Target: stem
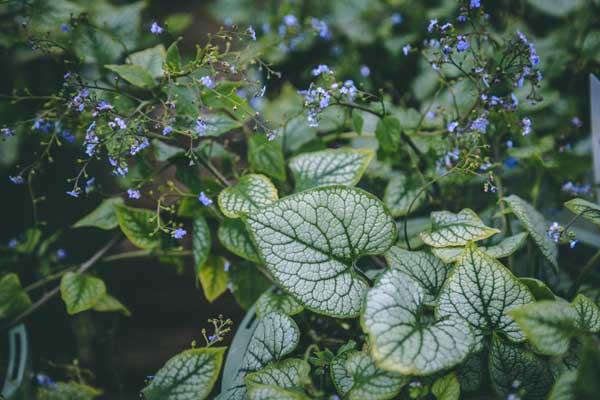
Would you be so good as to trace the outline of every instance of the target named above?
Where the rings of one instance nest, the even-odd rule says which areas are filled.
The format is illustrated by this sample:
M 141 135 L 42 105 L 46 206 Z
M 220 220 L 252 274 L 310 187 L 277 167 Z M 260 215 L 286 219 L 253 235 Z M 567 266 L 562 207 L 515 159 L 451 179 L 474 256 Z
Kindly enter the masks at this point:
M 600 259 L 600 250 L 598 250 L 586 264 L 582 269 L 579 275 L 571 287 L 568 294 L 569 299 L 573 298 L 577 293 L 579 288 L 586 278 L 588 274 L 592 272 L 594 268 Z

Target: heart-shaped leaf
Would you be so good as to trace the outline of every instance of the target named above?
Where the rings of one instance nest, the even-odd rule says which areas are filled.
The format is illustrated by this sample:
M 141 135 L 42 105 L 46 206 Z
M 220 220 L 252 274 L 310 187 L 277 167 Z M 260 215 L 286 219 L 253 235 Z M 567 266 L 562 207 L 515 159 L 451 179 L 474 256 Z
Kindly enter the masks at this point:
M 422 240 L 427 244 L 433 247 L 465 246 L 468 242 L 482 240 L 500 232 L 500 230 L 486 226 L 476 213 L 469 209 L 464 209 L 457 214 L 446 211 L 432 212 L 431 217 L 432 224 L 430 232 L 425 232 L 421 233 Z
M 207 260 L 199 269 L 199 279 L 205 296 L 208 301 L 212 302 L 227 290 L 229 279 L 228 274 L 224 267 L 226 262 L 222 257 L 211 256 Z
M 565 206 L 575 214 L 580 214 L 582 217 L 587 219 L 597 225 L 600 225 L 600 207 L 599 205 L 580 198 L 575 198 L 565 203 Z
M 150 88 L 154 87 L 156 83 L 151 73 L 145 68 L 141 66 L 137 65 L 125 64 L 127 65 L 106 65 L 105 67 L 110 70 L 116 73 L 120 77 L 127 82 L 135 86 L 142 88 Z
M 419 186 L 405 175 L 396 175 L 391 178 L 385 190 L 383 199 L 385 204 L 388 208 L 394 217 L 404 216 L 417 210 L 423 205 L 426 199 L 425 191 L 420 191 Z M 412 207 L 409 209 L 412 202 Z
M 111 230 L 118 226 L 118 222 L 115 210 L 115 206 L 122 205 L 123 203 L 123 199 L 119 197 L 105 199 L 100 205 L 73 225 L 74 228 L 87 227 L 94 227 L 106 230 Z
M 115 208 L 118 221 L 121 229 L 130 242 L 141 249 L 152 249 L 160 245 L 160 235 L 155 232 L 157 215 L 154 211 L 147 209 L 136 208 L 120 205 Z
M 0 278 L 0 320 L 23 311 L 31 305 L 31 300 L 28 294 L 21 286 L 20 280 L 17 274 L 13 273 L 8 273 Z
M 332 368 L 332 377 L 336 387 L 340 393 L 345 399 L 352 400 L 384 400 L 394 398 L 408 381 L 408 377 L 378 368 L 373 360 L 367 353 L 355 351 L 350 351 L 338 357 L 340 362 L 336 368 Z
M 455 373 L 451 373 L 449 374 L 437 379 L 432 386 L 431 390 L 433 395 L 435 396 L 437 400 L 459 400 L 460 396 L 460 384 L 458 379 Z
M 259 316 L 265 315 L 272 312 L 277 311 L 285 313 L 287 315 L 295 315 L 303 311 L 303 306 L 300 304 L 290 296 L 282 293 L 277 293 L 271 290 L 272 291 L 267 291 L 260 296 L 256 303 L 256 311 Z
M 156 374 L 149 385 L 141 391 L 146 400 L 201 400 L 207 398 L 220 373 L 225 347 L 213 348 L 191 349 L 179 354 L 170 359 Z
M 392 268 L 398 269 L 418 282 L 425 291 L 426 295 L 425 302 L 431 302 L 436 298 L 446 279 L 449 269 L 441 260 L 431 254 L 421 251 L 408 251 L 394 245 L 385 255 L 388 265 Z
M 196 276 L 198 276 L 203 265 L 207 262 L 211 248 L 211 235 L 210 230 L 205 218 L 202 216 L 197 216 L 193 222 L 192 250 L 194 259 Z
M 252 171 L 265 174 L 278 180 L 282 181 L 286 180 L 285 161 L 280 142 L 273 140 L 268 140 L 266 135 L 252 135 L 248 141 L 248 160 Z M 250 115 L 254 114 L 251 111 Z
M 219 240 L 225 248 L 238 256 L 258 264 L 262 264 L 258 252 L 244 223 L 238 219 L 225 219 L 219 227 L 218 234 Z
M 578 317 L 577 323 L 579 328 L 592 333 L 600 333 L 600 307 L 589 298 L 584 295 L 580 294 L 573 300 L 572 305 L 576 310 Z
M 356 185 L 362 176 L 373 156 L 373 151 L 364 149 L 362 150 L 350 149 L 330 149 L 309 153 L 304 153 L 295 157 L 290 160 L 289 165 L 294 177 L 295 183 L 295 190 L 298 192 L 311 188 L 320 186 L 337 184 L 351 186 Z
M 66 305 L 68 314 L 75 314 L 92 308 L 106 295 L 106 286 L 102 280 L 87 274 L 74 272 L 67 272 L 62 278 L 60 286 L 61 296 Z
M 533 301 L 533 297 L 527 287 L 522 283 L 505 267 L 499 262 L 478 249 L 474 244 L 470 244 L 449 276 L 439 298 L 438 312 L 440 316 L 461 316 L 471 327 L 480 345 L 483 337 L 493 332 L 502 332 L 515 341 L 524 341 L 524 336 L 512 318 L 505 314 L 510 309 Z
M 527 230 L 545 258 L 556 268 L 558 268 L 558 261 L 557 263 L 558 251 L 557 246 L 547 234 L 547 229 L 548 225 L 542 215 L 531 205 L 516 195 L 511 195 L 503 199 L 510 207 L 525 229 Z
M 218 199 L 218 203 L 221 210 L 228 218 L 236 218 L 257 210 L 271 204 L 278 199 L 277 190 L 270 180 L 265 175 L 250 174 L 242 177 L 236 185 L 227 188 L 220 192 Z
M 505 238 L 499 243 L 488 247 L 484 246 L 480 247 L 481 250 L 490 256 L 497 259 L 507 257 L 514 253 L 525 244 L 528 234 L 522 231 L 521 233 Z M 437 257 L 441 258 L 444 262 L 449 263 L 456 262 L 461 256 L 464 250 L 464 247 L 443 247 L 441 248 L 433 248 L 432 251 Z
M 305 383 L 310 381 L 310 365 L 302 359 L 290 358 L 269 365 L 255 372 L 246 375 L 245 382 L 248 387 L 255 384 L 274 385 L 284 388 L 300 388 Z
M 99 312 L 119 312 L 126 316 L 131 316 L 131 312 L 116 298 L 106 293 L 103 297 L 99 299 L 97 303 L 93 306 L 93 310 Z
M 363 329 L 368 333 L 373 357 L 380 368 L 408 375 L 427 375 L 456 365 L 468 355 L 474 343 L 468 324 L 460 318 L 449 317 L 435 321 L 424 313 L 425 292 L 418 283 L 404 273 L 393 269 L 384 273 L 367 295 L 365 310 L 362 319 Z
M 548 396 L 547 400 L 577 400 L 577 388 L 578 370 L 567 370 L 561 374 L 555 382 Z
M 317 188 L 292 195 L 249 215 L 245 221 L 257 244 L 261 256 L 276 281 L 306 307 L 316 312 L 339 317 L 355 317 L 360 313 L 368 283 L 354 271 L 354 263 L 361 256 L 368 254 L 381 254 L 395 242 L 396 228 L 393 220 L 379 200 L 370 194 L 359 189 L 341 186 Z

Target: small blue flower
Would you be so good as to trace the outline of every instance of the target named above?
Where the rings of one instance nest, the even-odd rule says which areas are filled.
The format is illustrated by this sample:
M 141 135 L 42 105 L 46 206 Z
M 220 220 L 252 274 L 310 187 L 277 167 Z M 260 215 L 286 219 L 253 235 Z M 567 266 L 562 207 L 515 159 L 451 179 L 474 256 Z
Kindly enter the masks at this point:
M 477 119 L 473 121 L 471 125 L 471 129 L 474 130 L 478 131 L 481 133 L 486 133 L 489 122 L 485 117 L 478 117 Z
M 312 28 L 316 30 L 320 38 L 327 39 L 332 38 L 330 33 L 329 28 L 326 22 L 313 17 L 311 21 Z
M 87 195 L 88 194 L 93 191 L 95 186 L 94 187 L 95 181 L 95 177 L 92 177 L 85 181 L 84 191 Z
M 532 127 L 532 123 L 530 119 L 528 118 L 523 118 L 522 121 L 523 128 L 522 135 L 525 136 L 529 135 L 531 132 Z
M 130 149 L 130 153 L 131 155 L 135 155 L 141 151 L 142 150 L 148 147 L 150 144 L 148 139 L 144 137 L 142 140 L 136 139 L 136 142 L 132 145 Z
M 256 41 L 256 32 L 252 26 L 249 26 L 246 30 L 246 32 L 250 37 L 253 41 Z
M 215 87 L 215 83 L 210 76 L 204 76 L 200 78 L 200 83 L 206 87 L 210 89 L 214 88 Z
M 127 128 L 127 124 L 126 123 L 123 119 L 119 117 L 115 117 L 114 120 L 109 122 L 108 125 L 113 129 L 115 129 L 117 127 L 120 129 L 125 129 Z
M 24 179 L 21 175 L 17 175 L 15 176 L 9 176 L 9 180 L 14 184 L 16 185 L 20 185 L 24 183 Z
M 13 129 L 8 127 L 6 127 L 0 129 L 0 133 L 5 137 L 9 137 L 14 136 L 15 133 Z
M 206 121 L 201 118 L 199 118 L 196 120 L 196 124 L 195 128 L 196 132 L 199 136 L 204 136 L 206 132 L 207 128 L 207 124 Z
M 53 389 L 57 388 L 57 384 L 53 381 L 53 379 L 46 375 L 42 374 L 36 374 L 35 376 L 35 380 L 38 385 L 48 387 Z
M 172 234 L 170 235 L 176 239 L 180 239 L 184 237 L 187 233 L 186 229 L 178 228 L 176 230 L 172 231 Z
M 427 28 L 428 32 L 431 33 L 433 31 L 434 27 L 438 25 L 438 20 L 436 19 L 431 19 Z
M 457 19 L 459 22 L 463 22 L 463 23 L 467 21 L 467 16 L 465 15 L 459 15 L 457 18 Z
M 455 121 L 448 123 L 447 128 L 448 132 L 454 132 L 457 127 L 459 126 L 459 123 Z
M 560 237 L 562 233 L 562 228 L 558 222 L 553 222 L 550 226 L 547 231 L 547 235 L 556 243 L 558 243 L 560 239 Z
M 113 106 L 108 103 L 107 101 L 103 100 L 96 106 L 97 111 L 113 110 Z
M 162 131 L 162 135 L 166 136 L 170 134 L 173 130 L 174 129 L 170 126 L 166 126 Z
M 40 131 L 44 133 L 49 133 L 53 128 L 53 122 L 51 121 L 46 120 L 43 118 L 39 118 L 34 121 L 33 129 L 36 130 Z
M 393 13 L 390 18 L 390 23 L 391 21 L 392 26 L 396 26 L 401 24 L 403 22 L 403 18 L 401 14 L 399 13 Z
M 512 157 L 508 157 L 504 162 L 504 166 L 509 169 L 512 169 L 516 167 L 518 163 L 518 161 L 516 158 Z
M 227 272 L 231 269 L 230 268 L 231 264 L 227 261 L 225 261 L 224 264 L 224 271 Z
M 153 22 L 150 28 L 150 32 L 153 34 L 158 35 L 162 34 L 164 30 L 157 22 Z
M 13 249 L 17 247 L 18 243 L 17 239 L 14 238 L 10 240 L 7 245 L 9 248 Z
M 579 240 L 577 239 L 573 239 L 575 240 L 571 240 L 569 246 L 570 244 L 570 248 L 573 249 L 579 242 Z
M 506 143 L 507 148 L 513 148 L 514 144 L 512 140 L 507 140 Z
M 68 33 L 70 30 L 70 28 L 68 24 L 64 23 L 60 25 L 60 30 L 65 33 Z
M 127 191 L 129 199 L 139 199 L 141 198 L 141 194 L 139 190 L 133 189 L 128 189 Z
M 409 54 L 409 53 L 411 49 L 411 45 L 409 44 L 407 44 L 403 46 L 402 51 L 405 57 L 406 56 Z
M 60 133 L 67 142 L 71 143 L 75 142 L 76 137 L 72 134 L 71 134 L 69 130 L 64 130 Z
M 573 117 L 571 121 L 571 122 L 575 127 L 580 128 L 583 126 L 583 123 L 580 118 L 576 117 Z
M 360 68 L 360 72 L 361 76 L 366 77 L 368 77 L 370 74 L 370 68 L 368 66 L 364 65 L 363 64 Z
M 463 52 L 467 50 L 470 46 L 469 42 L 463 38 L 459 36 L 459 40 L 457 44 L 457 51 L 459 52 Z
M 284 24 L 290 27 L 298 25 L 298 21 L 297 18 L 293 15 L 285 15 L 283 18 Z
M 321 64 L 312 70 L 312 75 L 314 76 L 318 76 L 322 74 L 333 74 L 333 72 L 327 65 Z
M 479 8 L 481 6 L 480 1 L 481 0 L 470 0 L 470 8 L 474 9 L 475 8 Z
M 65 192 L 70 196 L 76 198 L 78 198 L 81 192 L 79 188 L 75 188 L 75 189 Z
M 58 250 L 57 248 L 56 254 L 55 252 L 57 258 L 59 261 L 64 259 L 65 257 L 66 259 L 67 254 L 65 250 L 61 248 L 59 248 Z
M 200 192 L 200 193 L 198 197 L 198 201 L 205 206 L 209 206 L 213 204 L 213 202 L 204 192 Z

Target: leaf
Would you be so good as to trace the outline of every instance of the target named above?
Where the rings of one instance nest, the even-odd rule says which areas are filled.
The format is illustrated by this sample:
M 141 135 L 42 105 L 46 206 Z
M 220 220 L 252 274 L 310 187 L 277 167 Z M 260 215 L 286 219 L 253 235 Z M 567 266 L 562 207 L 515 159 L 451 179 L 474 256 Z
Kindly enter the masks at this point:
M 291 296 L 281 293 L 277 293 L 273 291 L 267 291 L 259 297 L 256 303 L 256 311 L 258 316 L 263 316 L 275 311 L 281 312 L 287 315 L 295 315 L 303 311 L 303 307 L 295 300 Z
M 36 400 L 92 400 L 102 395 L 102 391 L 90 386 L 71 381 L 69 382 L 56 382 L 56 384 L 49 387 L 40 387 L 37 391 L 36 396 Z
M 228 274 L 225 270 L 224 266 L 226 262 L 222 257 L 211 256 L 206 262 L 200 266 L 198 276 L 206 298 L 210 302 L 212 302 L 227 290 L 229 279 Z
M 561 374 L 555 382 L 548 396 L 547 400 L 578 400 L 576 392 L 577 376 L 577 370 L 568 370 Z
M 85 311 L 94 307 L 106 294 L 106 287 L 103 281 L 100 279 L 84 273 L 68 272 L 62 278 L 60 288 L 61 296 L 66 305 L 68 313 L 72 315 Z
M 168 29 L 170 33 L 177 34 L 181 34 L 192 24 L 193 20 L 193 16 L 189 13 L 175 13 L 166 17 L 165 21 L 165 25 Z
M 494 258 L 502 258 L 510 256 L 525 244 L 528 234 L 524 232 L 505 238 L 498 244 L 490 246 L 483 246 L 479 249 Z M 444 247 L 440 248 L 433 248 L 432 251 L 435 255 L 447 263 L 452 263 L 457 261 L 461 256 L 464 251 L 464 247 Z
M 258 264 L 262 264 L 257 250 L 246 227 L 242 221 L 238 219 L 232 219 L 226 218 L 219 227 L 218 232 L 218 238 L 222 245 L 228 250 L 238 256 Z
M 439 298 L 438 311 L 439 316 L 461 317 L 469 324 L 478 342 L 477 350 L 481 344 L 483 337 L 495 332 L 502 332 L 514 341 L 522 341 L 526 338 L 512 319 L 504 313 L 510 309 L 533 301 L 533 297 L 526 286 L 519 281 L 511 272 L 498 261 L 484 253 L 474 245 L 466 246 L 465 252 L 448 278 Z
M 271 181 L 266 176 L 257 174 L 250 174 L 242 177 L 236 185 L 226 188 L 219 193 L 218 200 L 219 207 L 225 216 L 232 218 L 237 218 L 241 216 L 258 210 L 273 203 L 278 199 L 277 190 Z
M 412 181 L 410 178 L 403 174 L 399 174 L 393 176 L 389 181 L 386 187 L 383 200 L 385 205 L 387 206 L 394 217 L 405 216 L 416 211 L 425 203 L 426 199 L 425 191 L 421 191 Z M 412 207 L 409 209 L 412 202 Z
M 248 161 L 252 170 L 256 172 L 263 173 L 274 178 L 282 181 L 286 181 L 286 176 L 284 156 L 281 147 L 280 143 L 274 140 L 269 141 L 265 135 L 252 135 L 248 141 Z
M 74 228 L 87 227 L 94 227 L 106 230 L 110 230 L 116 228 L 118 225 L 118 221 L 115 210 L 116 206 L 122 205 L 124 203 L 122 197 L 116 197 L 103 200 L 101 204 L 91 212 L 77 222 L 73 226 Z
M 271 287 L 272 283 L 253 265 L 244 264 L 242 265 L 233 265 L 231 268 L 230 280 L 231 278 L 231 289 L 236 300 L 243 309 L 249 309 L 265 291 Z
M 472 392 L 476 391 L 480 388 L 482 380 L 482 353 L 471 353 L 466 359 L 457 369 L 456 373 L 459 380 L 461 390 L 465 392 Z M 486 363 L 487 361 L 487 353 L 486 355 Z
M 547 234 L 547 224 L 543 216 L 531 205 L 514 194 L 503 199 L 510 207 L 523 226 L 529 233 L 536 244 L 546 259 L 557 269 L 558 265 L 557 259 L 558 253 L 557 246 Z
M 293 391 L 284 389 L 276 386 L 270 385 L 266 385 L 256 384 L 250 386 L 248 390 L 248 399 L 251 400 L 310 400 L 307 396 L 300 392 Z
M 155 86 L 155 82 L 153 77 L 151 73 L 146 69 L 138 65 L 105 65 L 106 68 L 116 73 L 120 77 L 124 80 L 137 87 L 142 88 L 151 88 Z
M 433 247 L 464 246 L 470 241 L 476 241 L 485 239 L 495 234 L 500 232 L 498 229 L 487 227 L 475 212 L 469 209 L 464 209 L 457 214 L 446 211 L 434 212 L 431 213 L 432 227 L 429 233 L 425 232 L 421 233 L 422 240 L 427 244 Z
M 540 352 L 550 355 L 559 355 L 564 353 L 568 350 L 571 338 L 576 334 L 577 313 L 573 307 L 566 302 L 545 300 L 521 306 L 508 312 L 525 334 L 527 338 Z
M 142 249 L 152 249 L 160 245 L 160 237 L 158 233 L 154 233 L 156 226 L 156 213 L 152 210 L 130 207 L 122 205 L 117 205 L 115 209 L 119 225 L 122 231 L 132 244 Z
M 159 78 L 163 76 L 163 64 L 165 63 L 166 53 L 164 46 L 160 44 L 150 48 L 146 49 L 130 54 L 127 58 L 128 64 L 137 65 L 148 71 L 153 78 Z
M 495 335 L 494 334 L 489 359 L 489 367 L 491 382 L 494 389 L 499 395 L 505 398 L 511 394 L 518 392 L 520 397 L 524 399 L 539 400 L 545 399 L 546 394 L 553 382 L 552 375 L 547 365 L 542 358 L 516 344 L 511 343 Z
M 217 347 L 186 350 L 170 359 L 156 374 L 150 383 L 142 392 L 146 400 L 199 400 L 206 399 L 210 393 L 220 373 L 225 347 Z
M 460 384 L 458 379 L 455 373 L 451 373 L 437 379 L 433 384 L 431 390 L 433 394 L 437 400 L 460 400 Z
M 304 306 L 316 312 L 339 317 L 355 317 L 360 313 L 367 287 L 366 281 L 354 271 L 354 262 L 361 256 L 369 254 L 381 254 L 395 242 L 396 232 L 394 221 L 377 198 L 359 189 L 339 186 L 317 188 L 291 195 L 249 215 L 245 221 L 256 243 L 262 258 L 275 280 Z
M 402 128 L 398 119 L 397 118 L 389 116 L 379 120 L 375 130 L 375 134 L 379 143 L 379 148 L 386 153 L 396 153 L 398 150 L 400 145 L 401 139 Z
M 597 225 L 600 225 L 600 206 L 594 203 L 578 198 L 565 202 L 565 206 L 575 214 L 581 214 L 582 217 L 587 219 Z
M 178 47 L 178 41 L 174 41 L 167 49 L 166 56 L 165 65 L 168 72 L 173 73 L 178 73 L 181 69 L 181 60 L 180 53 Z
M 521 282 L 527 286 L 537 301 L 542 300 L 556 300 L 556 297 L 549 287 L 543 282 L 537 279 L 533 278 L 523 277 L 524 278 L 519 278 Z
M 591 333 L 600 333 L 600 308 L 589 298 L 582 294 L 578 294 L 572 302 L 572 305 L 575 309 L 578 315 L 577 324 L 579 328 Z
M 228 388 L 218 396 L 218 400 L 240 400 L 245 399 L 246 389 L 244 379 L 247 373 L 257 371 L 271 362 L 280 360 L 295 349 L 298 344 L 300 336 L 300 331 L 294 320 L 282 313 L 276 312 L 262 316 L 245 351 L 238 369 L 235 375 L 234 382 L 232 386 Z
M 185 150 L 179 147 L 168 144 L 159 139 L 152 139 L 152 145 L 153 149 L 156 160 L 162 162 L 167 161 L 172 158 L 176 156 L 185 152 Z
M 269 365 L 255 372 L 247 374 L 244 381 L 248 387 L 255 384 L 273 385 L 288 389 L 291 388 L 300 388 L 305 383 L 310 380 L 310 365 L 305 360 L 294 358 L 289 358 Z
M 202 216 L 198 215 L 193 221 L 192 251 L 194 259 L 196 278 L 200 275 L 201 268 L 207 261 L 209 257 L 211 249 L 211 235 L 210 230 L 205 218 Z
M 353 400 L 382 400 L 391 399 L 398 395 L 403 386 L 408 382 L 408 378 L 397 373 L 383 370 L 377 367 L 374 361 L 367 353 L 356 351 L 352 351 L 337 357 L 342 363 L 343 370 L 338 367 L 332 370 L 333 379 L 336 384 L 336 388 L 342 388 L 344 399 Z
M 541 12 L 554 17 L 564 17 L 584 5 L 586 1 L 580 0 L 528 0 L 528 3 L 532 5 L 536 9 Z
M 474 343 L 470 328 L 462 319 L 451 316 L 435 321 L 423 314 L 423 305 L 425 301 L 425 292 L 416 281 L 400 271 L 392 269 L 383 274 L 374 286 L 367 294 L 366 304 L 361 322 L 364 330 L 368 333 L 373 357 L 380 368 L 408 375 L 428 375 L 441 370 L 449 368 L 461 362 L 469 353 Z
M 310 153 L 303 153 L 291 159 L 289 165 L 295 180 L 295 191 L 298 192 L 315 187 L 335 184 L 351 186 L 356 185 L 361 178 L 373 156 L 372 150 L 363 149 L 359 150 L 353 149 L 329 149 Z
M 26 292 L 22 289 L 20 280 L 17 274 L 13 273 L 8 273 L 0 278 L 0 320 L 7 318 L 11 316 L 22 312 L 31 305 L 31 300 Z
M 99 312 L 119 312 L 126 316 L 131 316 L 131 312 L 116 298 L 107 293 L 99 299 L 97 303 L 93 306 L 93 310 Z
M 430 254 L 422 251 L 408 251 L 394 245 L 385 255 L 387 262 L 390 267 L 401 271 L 418 282 L 425 292 L 425 302 L 431 302 L 436 298 L 446 279 L 449 269 L 441 260 Z

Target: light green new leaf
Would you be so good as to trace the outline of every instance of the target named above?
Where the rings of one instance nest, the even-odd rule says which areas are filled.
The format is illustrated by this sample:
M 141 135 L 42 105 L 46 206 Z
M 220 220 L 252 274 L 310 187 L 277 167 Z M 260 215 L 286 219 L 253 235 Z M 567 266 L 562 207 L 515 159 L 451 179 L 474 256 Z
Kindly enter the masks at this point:
M 294 177 L 296 192 L 319 186 L 337 184 L 351 186 L 356 185 L 361 178 L 373 156 L 373 151 L 364 149 L 359 150 L 353 149 L 329 149 L 310 153 L 304 153 L 295 157 L 290 160 L 289 165 Z
M 163 74 L 163 67 L 166 57 L 166 52 L 165 48 L 161 43 L 159 45 L 130 54 L 127 58 L 128 64 L 137 65 L 148 71 L 153 78 L 160 78 Z
M 229 279 L 228 274 L 224 266 L 227 261 L 220 257 L 212 256 L 207 259 L 207 261 L 200 267 L 198 276 L 205 296 L 208 301 L 212 302 L 227 290 Z
M 218 238 L 222 245 L 228 250 L 242 258 L 249 260 L 257 264 L 262 264 L 257 250 L 246 227 L 242 221 L 238 219 L 230 219 L 228 218 L 223 221 L 219 227 L 218 232 Z
M 482 240 L 500 232 L 500 230 L 486 226 L 475 212 L 469 209 L 464 209 L 457 214 L 446 211 L 432 212 L 431 217 L 432 223 L 431 232 L 425 232 L 421 233 L 422 240 L 427 244 L 433 247 L 465 246 L 468 242 Z
M 102 395 L 102 391 L 93 387 L 73 381 L 68 382 L 56 382 L 56 384 L 48 387 L 40 387 L 36 392 L 35 400 L 92 400 L 97 398 Z
M 600 205 L 578 198 L 565 202 L 565 206 L 575 214 L 581 214 L 582 217 L 587 219 L 597 225 L 600 225 Z
M 411 205 L 410 212 L 414 212 L 420 208 L 425 202 L 426 198 L 425 191 L 420 192 L 418 185 L 412 185 L 409 178 L 405 175 L 401 174 L 402 175 L 396 175 L 391 178 L 385 190 L 383 199 L 384 203 L 388 208 L 394 217 L 403 216 L 407 215 L 409 212 L 409 208 Z
M 336 368 L 332 368 L 332 376 L 336 386 L 345 399 L 352 400 L 384 400 L 394 398 L 408 381 L 408 377 L 378 368 L 372 358 L 364 352 L 352 351 L 336 358 L 341 361 L 341 365 L 338 364 Z
M 119 312 L 126 316 L 131 316 L 131 312 L 116 298 L 107 293 L 99 299 L 97 303 L 93 306 L 93 310 L 99 312 Z
M 558 261 L 557 263 L 558 251 L 557 246 L 547 234 L 548 225 L 542 215 L 532 206 L 516 195 L 511 195 L 503 199 L 510 207 L 525 229 L 527 230 L 545 258 L 552 264 L 554 268 L 558 268 Z
M 277 293 L 271 290 L 272 291 L 267 291 L 260 296 L 256 303 L 256 311 L 259 316 L 263 316 L 275 311 L 283 312 L 287 315 L 295 315 L 303 311 L 303 306 L 300 304 L 289 295 L 281 293 Z
M 535 303 L 527 304 L 507 312 L 516 322 L 523 331 L 528 339 L 540 352 L 550 355 L 559 355 L 564 353 L 568 350 L 571 338 L 577 333 L 577 313 L 574 307 L 565 302 L 557 301 L 543 300 Z
M 359 189 L 342 186 L 330 186 L 317 188 L 292 195 L 249 215 L 245 221 L 257 244 L 261 257 L 277 282 L 306 307 L 316 312 L 338 317 L 355 317 L 360 313 L 368 283 L 354 271 L 354 263 L 361 256 L 368 254 L 379 254 L 385 251 L 395 242 L 396 228 L 393 220 L 380 201 L 368 193 Z
M 106 65 L 105 67 L 110 70 L 116 73 L 120 77 L 124 80 L 137 87 L 144 88 L 150 88 L 154 87 L 156 83 L 151 73 L 145 68 L 138 65 Z
M 425 302 L 431 302 L 436 298 L 446 279 L 449 269 L 441 260 L 426 252 L 422 251 L 408 251 L 396 246 L 394 246 L 385 253 L 385 257 L 390 267 L 401 271 L 412 278 L 419 283 L 424 290 L 426 295 Z
M 298 344 L 300 336 L 300 332 L 296 323 L 288 316 L 279 312 L 274 312 L 269 314 L 262 316 L 245 351 L 238 369 L 235 375 L 232 386 L 228 388 L 218 396 L 218 400 L 244 400 L 247 392 L 244 380 L 247 373 L 257 371 L 271 362 L 280 360 L 295 349 Z
M 248 161 L 252 170 L 256 172 L 265 174 L 281 181 L 286 181 L 285 161 L 280 142 L 274 140 L 269 141 L 265 135 L 252 135 L 248 141 Z
M 172 73 L 178 73 L 181 69 L 181 58 L 180 53 L 178 47 L 178 41 L 174 41 L 168 48 L 166 53 L 165 66 L 166 71 Z
M 451 373 L 437 379 L 433 384 L 431 390 L 433 394 L 437 400 L 459 400 L 460 396 L 460 384 L 458 379 L 455 373 Z
M 211 248 L 211 235 L 210 230 L 205 218 L 199 215 L 194 219 L 193 224 L 192 251 L 194 259 L 196 276 L 199 276 L 202 267 L 207 261 L 209 257 Z
M 269 365 L 255 372 L 246 375 L 245 380 L 246 385 L 250 386 L 254 384 L 275 385 L 284 388 L 301 388 L 305 382 L 310 382 L 310 365 L 305 360 L 294 358 L 289 358 Z
M 277 190 L 271 181 L 266 176 L 257 174 L 250 174 L 242 177 L 236 185 L 227 188 L 219 192 L 218 203 L 221 210 L 228 218 L 236 218 L 258 210 L 273 203 L 278 199 Z
M 576 391 L 577 389 L 577 370 L 567 370 L 558 377 L 553 386 L 548 396 L 547 400 L 578 400 Z
M 425 292 L 418 283 L 405 274 L 397 270 L 391 269 L 383 274 L 372 289 L 367 294 L 366 305 L 361 321 L 364 330 L 368 333 L 372 354 L 377 364 L 381 368 L 407 375 L 428 375 L 441 370 L 449 368 L 461 362 L 470 352 L 475 343 L 469 327 L 463 319 L 451 316 L 431 322 L 423 312 L 423 305 L 425 301 Z
M 251 400 L 310 400 L 304 393 L 296 391 L 289 390 L 273 385 L 254 384 L 249 386 L 248 391 L 248 399 Z
M 479 249 L 494 258 L 502 258 L 510 256 L 525 244 L 528 235 L 525 231 L 518 234 L 505 238 L 498 244 L 490 246 L 483 246 Z M 432 251 L 435 255 L 447 263 L 452 263 L 457 261 L 462 255 L 464 251 L 464 247 L 444 247 L 440 248 L 433 248 Z
M 156 226 L 156 214 L 153 210 L 136 208 L 120 205 L 115 207 L 116 213 L 120 228 L 132 244 L 142 249 L 152 249 L 160 245 L 160 237 L 158 233 L 154 233 Z
M 491 382 L 494 389 L 499 395 L 505 398 L 512 393 L 518 392 L 523 399 L 540 400 L 544 399 L 553 382 L 553 377 L 547 364 L 543 359 L 532 352 L 525 349 L 520 345 L 512 343 L 494 335 L 488 363 Z
M 156 374 L 150 383 L 142 392 L 146 400 L 201 400 L 207 398 L 220 373 L 225 347 L 205 348 L 187 350 L 171 358 Z
M 66 305 L 68 313 L 72 315 L 93 308 L 106 294 L 106 287 L 103 281 L 100 279 L 84 273 L 68 272 L 62 277 L 60 288 L 61 296 Z
M 116 228 L 119 223 L 116 214 L 115 207 L 123 204 L 123 199 L 119 197 L 105 199 L 97 208 L 78 221 L 73 226 L 74 228 L 87 227 L 94 227 L 106 230 L 110 230 Z
M 0 278 L 0 320 L 4 319 L 13 315 L 21 312 L 28 308 L 31 304 L 31 300 L 26 292 L 22 289 L 19 277 L 14 273 L 8 273 Z
M 525 339 L 517 324 L 505 312 L 513 308 L 525 304 L 530 303 L 534 300 L 532 295 L 526 286 L 498 261 L 484 253 L 473 244 L 470 244 L 448 278 L 439 298 L 438 310 L 439 316 L 460 316 L 469 324 L 480 345 L 483 337 L 493 332 L 502 332 L 515 341 L 521 341 Z
M 600 333 L 600 309 L 597 304 L 583 294 L 580 294 L 571 302 L 578 315 L 577 324 L 579 328 L 592 333 Z
M 533 295 L 536 301 L 543 300 L 555 300 L 556 297 L 549 287 L 543 282 L 537 279 L 533 278 L 525 277 L 521 277 L 523 278 L 519 278 L 521 282 L 527 286 Z

